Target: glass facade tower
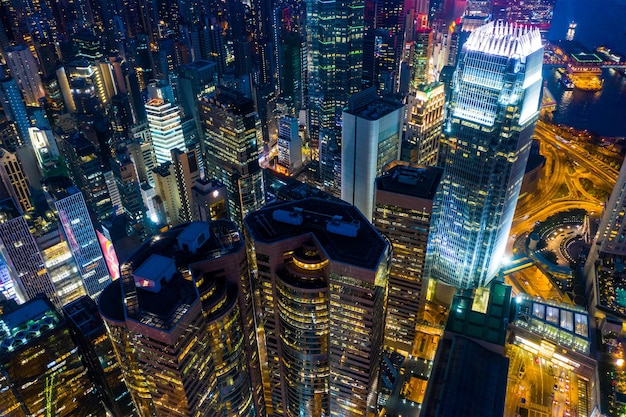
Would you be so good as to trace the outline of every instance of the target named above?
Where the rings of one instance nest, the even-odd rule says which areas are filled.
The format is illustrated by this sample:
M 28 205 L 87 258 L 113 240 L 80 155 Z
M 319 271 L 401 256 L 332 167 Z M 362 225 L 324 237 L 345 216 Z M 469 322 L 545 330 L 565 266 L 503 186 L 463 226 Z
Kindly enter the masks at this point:
M 433 215 L 433 230 L 430 236 L 426 268 L 427 276 L 460 288 L 484 287 L 496 276 L 503 256 L 530 148 L 531 138 L 537 118 L 542 81 L 541 73 L 543 48 L 538 30 L 509 24 L 490 23 L 475 30 L 464 45 L 455 74 L 450 113 L 446 127 L 451 146 L 446 158 L 440 193 L 436 200 Z

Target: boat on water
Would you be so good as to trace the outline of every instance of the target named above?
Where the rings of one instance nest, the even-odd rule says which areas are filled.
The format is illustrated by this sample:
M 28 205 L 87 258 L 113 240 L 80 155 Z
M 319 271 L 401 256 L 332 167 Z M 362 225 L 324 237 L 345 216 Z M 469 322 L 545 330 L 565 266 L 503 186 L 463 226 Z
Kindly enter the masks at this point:
M 559 80 L 560 83 L 562 87 L 566 90 L 573 90 L 575 86 L 573 82 L 568 75 L 564 73 L 565 74 L 562 74 Z

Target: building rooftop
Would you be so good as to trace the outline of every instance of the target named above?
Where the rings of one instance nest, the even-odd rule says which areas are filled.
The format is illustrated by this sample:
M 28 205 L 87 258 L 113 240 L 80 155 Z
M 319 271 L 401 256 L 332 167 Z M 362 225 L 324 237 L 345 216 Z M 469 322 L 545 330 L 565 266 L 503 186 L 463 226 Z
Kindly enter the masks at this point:
M 246 217 L 244 221 L 247 228 L 255 240 L 266 243 L 276 242 L 305 234 L 312 234 L 324 249 L 329 257 L 334 260 L 368 269 L 373 269 L 378 265 L 388 246 L 386 241 L 355 207 L 346 203 L 311 198 L 301 200 L 274 204 L 252 213 Z
M 526 294 L 522 293 L 515 298 L 516 304 L 516 313 L 513 323 L 517 326 L 524 328 L 548 340 L 588 356 L 590 349 L 590 336 L 589 315 L 584 308 L 572 305 L 560 303 L 535 297 L 533 298 Z
M 36 298 L 18 306 L 11 306 L 7 304 L 2 304 L 2 311 L 0 314 L 0 334 L 2 341 L 0 344 L 0 355 L 6 354 L 11 352 L 26 344 L 32 340 L 39 338 L 42 334 L 59 326 L 64 320 L 58 313 L 50 302 L 44 298 Z
M 432 200 L 434 197 L 439 185 L 443 171 L 443 168 L 421 165 L 418 166 L 394 165 L 383 174 L 383 175 L 375 179 L 376 189 L 389 192 Z
M 193 280 L 189 279 L 188 270 L 193 263 L 208 259 L 217 258 L 223 255 L 239 251 L 244 244 L 234 223 L 226 220 L 217 220 L 209 223 L 197 222 L 180 225 L 147 240 L 121 265 L 121 272 L 128 268 L 133 275 L 138 306 L 134 313 L 128 311 L 123 301 L 127 294 L 122 295 L 123 272 L 121 279 L 114 281 L 103 291 L 99 301 L 100 310 L 103 316 L 116 321 L 123 321 L 126 316 L 140 323 L 168 331 L 181 318 L 198 296 Z M 150 286 L 148 281 L 145 287 L 141 278 L 142 274 L 148 278 L 157 276 L 170 266 L 171 261 L 175 266 L 175 271 L 167 270 L 168 278 L 159 281 L 160 285 Z M 198 247 L 184 247 L 189 234 L 198 235 Z M 200 239 L 200 232 L 208 229 L 198 226 L 199 223 L 207 224 L 210 235 Z
M 73 323 L 79 330 L 82 335 L 89 336 L 96 330 L 101 331 L 103 326 L 98 311 L 96 303 L 89 296 L 83 296 L 63 306 L 63 312 L 67 319 Z
M 377 120 L 403 107 L 402 103 L 396 101 L 383 98 L 377 95 L 375 88 L 370 88 L 352 95 L 348 100 L 348 107 L 344 110 L 345 112 L 367 120 Z

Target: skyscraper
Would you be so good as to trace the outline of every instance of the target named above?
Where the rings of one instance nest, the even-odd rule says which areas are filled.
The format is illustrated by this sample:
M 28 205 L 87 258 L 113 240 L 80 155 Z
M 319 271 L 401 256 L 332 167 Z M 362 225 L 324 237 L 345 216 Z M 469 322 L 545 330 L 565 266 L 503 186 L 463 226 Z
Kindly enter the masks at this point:
M 444 83 L 434 82 L 429 84 L 421 84 L 412 89 L 407 99 L 407 107 L 408 107 L 405 133 L 402 144 L 401 159 L 412 163 L 430 165 L 437 165 L 438 155 L 444 118 L 444 108 L 446 103 Z
M 102 251 L 99 245 L 95 230 L 82 194 L 76 187 L 61 180 L 57 182 L 49 181 L 47 185 L 47 192 L 51 199 L 51 205 L 57 212 L 65 238 L 69 245 L 73 257 L 76 262 L 79 272 L 88 295 L 95 299 L 111 280 Z
M 10 196 L 18 205 L 21 212 L 25 213 L 33 209 L 28 180 L 25 174 L 21 163 L 15 155 L 1 148 L 0 149 L 0 181 Z
M 382 176 L 376 178 L 375 189 L 375 208 L 372 222 L 377 229 L 389 238 L 393 248 L 393 258 L 389 280 L 388 309 L 385 325 L 385 345 L 396 351 L 401 351 L 407 354 L 411 353 L 416 331 L 417 320 L 426 300 L 426 284 L 424 278 L 424 266 L 428 237 L 431 225 L 432 206 L 435 194 L 439 187 L 443 169 L 435 167 L 395 165 Z
M 26 46 L 19 45 L 8 48 L 5 55 L 7 63 L 10 69 L 11 75 L 17 82 L 23 94 L 25 104 L 28 106 L 40 106 L 40 99 L 44 98 L 45 94 L 40 76 L 38 70 L 37 61 L 30 51 Z
M 140 416 L 207 416 L 232 417 L 264 416 L 254 398 L 261 398 L 261 387 L 257 386 L 260 378 L 249 280 L 247 276 L 246 249 L 233 222 L 219 221 L 214 223 L 196 222 L 175 227 L 146 241 L 121 267 L 121 278 L 115 281 L 103 292 L 99 305 L 129 388 Z
M 0 202 L 0 254 L 5 262 L 12 277 L 16 283 L 18 291 L 22 299 L 29 300 L 40 294 L 46 295 L 55 305 L 60 306 L 60 302 L 50 276 L 46 269 L 42 255 L 24 217 L 19 212 L 11 199 L 7 199 Z
M 259 208 L 265 204 L 265 189 L 263 173 L 258 160 L 262 146 L 260 126 L 260 122 L 252 101 L 241 94 L 227 88 L 219 88 L 214 96 L 203 96 L 200 105 L 200 115 L 204 129 L 205 143 L 204 149 L 206 153 L 205 158 L 207 177 L 216 179 L 226 186 L 228 193 L 228 211 L 231 219 L 240 225 L 247 214 Z
M 135 408 L 125 383 L 111 342 L 107 336 L 104 324 L 99 314 L 97 305 L 90 297 L 84 296 L 62 307 L 63 311 L 74 337 L 83 353 L 84 362 L 91 374 L 93 382 L 97 384 L 100 395 L 108 410 L 116 417 L 129 417 L 134 415 Z
M 182 150 L 186 149 L 182 126 L 181 122 L 180 111 L 177 106 L 158 98 L 153 98 L 145 104 L 145 108 L 147 115 L 154 151 L 156 158 L 157 164 L 161 164 L 165 162 L 171 162 L 171 150 L 177 148 Z
M 253 248 L 251 267 L 259 271 L 254 283 L 255 293 L 261 297 L 255 301 L 262 311 L 257 320 L 257 331 L 264 341 L 260 357 L 267 361 L 264 386 L 269 415 L 294 417 L 305 416 L 365 416 L 374 404 L 372 389 L 377 382 L 382 348 L 386 294 L 390 250 L 386 241 L 353 205 L 312 198 L 267 206 L 247 216 L 245 222 L 249 247 Z
M 446 159 L 440 194 L 436 199 L 426 264 L 427 276 L 457 287 L 466 288 L 485 286 L 495 277 L 500 268 L 531 144 L 531 137 L 537 117 L 542 81 L 541 75 L 543 50 L 539 30 L 509 24 L 489 23 L 472 32 L 462 50 L 454 78 L 455 88 L 452 95 L 452 107 L 447 124 L 447 134 L 451 143 Z
M 381 174 L 383 166 L 400 158 L 400 142 L 402 133 L 403 105 L 393 100 L 386 99 L 376 96 L 376 88 L 372 87 L 350 97 L 347 109 L 343 111 L 341 166 L 341 199 L 357 206 L 369 221 L 372 217 L 374 202 L 374 179 Z
M 95 386 L 90 380 L 85 366 L 82 361 L 82 354 L 72 339 L 67 323 L 46 298 L 37 298 L 20 306 L 9 304 L 2 305 L 0 317 L 0 340 L 0 380 L 3 388 L 0 392 L 0 414 L 9 417 L 18 417 L 30 415 L 56 415 L 60 417 L 83 415 L 97 415 L 102 409 Z
M 307 3 L 306 8 L 308 63 L 309 129 L 312 148 L 318 152 L 320 167 L 320 180 L 332 190 L 339 191 L 340 176 L 337 171 L 340 158 L 341 134 L 341 113 L 347 102 L 347 98 L 361 89 L 363 58 L 364 2 L 357 0 L 341 0 L 333 1 L 315 0 Z

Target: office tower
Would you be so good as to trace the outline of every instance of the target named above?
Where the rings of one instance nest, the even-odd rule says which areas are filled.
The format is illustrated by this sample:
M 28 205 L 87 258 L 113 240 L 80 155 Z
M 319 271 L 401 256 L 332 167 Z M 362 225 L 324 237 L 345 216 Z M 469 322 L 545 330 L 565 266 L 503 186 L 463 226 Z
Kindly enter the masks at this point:
M 126 145 L 132 162 L 134 163 L 140 183 L 148 183 L 152 186 L 154 186 L 154 181 L 152 175 L 152 171 L 156 165 L 156 159 L 150 133 L 149 127 L 147 122 L 145 122 L 140 125 L 131 126 L 131 133 L 133 141 Z
M 432 59 L 433 37 L 433 30 L 430 28 L 422 28 L 417 30 L 414 37 L 413 50 L 411 61 L 411 86 L 414 90 L 421 84 L 427 83 L 431 80 L 430 69 L 430 60 Z
M 347 105 L 347 98 L 361 89 L 363 52 L 364 2 L 356 0 L 343 0 L 332 2 L 316 0 L 307 5 L 306 10 L 308 59 L 309 131 L 312 147 L 317 153 L 314 159 L 318 159 L 320 164 L 320 179 L 324 185 L 337 194 L 340 189 L 341 125 L 340 121 L 343 108 Z
M 99 314 L 97 305 L 91 298 L 84 296 L 64 306 L 63 312 L 70 329 L 82 352 L 84 361 L 91 375 L 92 379 L 99 389 L 99 394 L 109 412 L 115 417 L 129 417 L 134 415 L 134 405 L 124 381 L 122 373 L 111 342 L 107 336 L 104 324 Z
M 11 75 L 16 81 L 22 92 L 24 99 L 24 103 L 28 106 L 40 106 L 40 101 L 45 95 L 39 73 L 37 61 L 30 51 L 26 46 L 19 45 L 7 48 L 4 55 L 6 59 Z
M 511 314 L 511 287 L 495 281 L 484 287 L 471 290 L 460 290 L 453 300 L 443 337 L 439 342 L 420 416 L 437 417 L 473 416 L 498 417 L 504 415 L 504 409 L 509 363 L 504 348 L 507 332 L 508 319 Z
M 17 142 L 17 147 L 27 143 L 28 139 L 28 129 L 31 125 L 21 92 L 14 78 L 0 76 L 0 99 L 4 113 L 7 119 L 15 124 L 19 135 Z
M 224 417 L 265 416 L 261 410 L 255 410 L 260 393 L 259 373 L 251 298 L 246 261 L 246 248 L 233 222 L 219 221 L 211 223 L 196 222 L 175 227 L 146 241 L 121 267 L 121 278 L 115 281 L 103 292 L 99 305 L 130 392 L 135 402 L 139 416 L 215 416 Z
M 61 417 L 83 415 L 104 415 L 94 384 L 90 380 L 85 367 L 82 362 L 82 354 L 72 339 L 66 321 L 46 298 L 37 298 L 19 306 L 9 303 L 2 304 L 1 324 L 0 365 L 2 384 L 3 388 L 0 393 L 0 413 L 7 417 L 31 415 L 55 415 Z
M 115 160 L 111 162 L 111 166 L 115 187 L 119 192 L 121 207 L 121 211 L 127 215 L 130 223 L 131 227 L 141 235 L 144 230 L 146 218 L 145 217 L 145 209 L 141 195 L 140 189 L 140 185 L 134 165 L 127 153 L 122 150 L 117 152 Z
M 309 198 L 297 201 L 269 205 L 247 216 L 245 220 L 248 244 L 251 249 L 252 267 L 259 272 L 253 283 L 260 314 L 257 318 L 257 330 L 262 337 L 261 359 L 267 361 L 264 385 L 268 415 L 285 416 L 366 416 L 375 401 L 372 389 L 376 386 L 382 349 L 390 249 L 386 241 L 355 207 L 341 202 Z
M 400 153 L 400 143 L 402 131 L 403 105 L 398 102 L 378 97 L 374 88 L 370 88 L 350 97 L 347 109 L 343 111 L 341 182 L 341 199 L 358 207 L 367 219 L 371 221 L 374 204 L 374 179 L 380 175 L 384 166 L 393 161 L 399 159 Z
M 168 162 L 158 166 L 153 169 L 153 176 L 155 184 L 154 189 L 154 204 L 159 224 L 170 225 L 178 225 L 181 221 L 182 204 L 174 166 L 172 162 Z
M 52 221 L 45 227 L 37 226 L 33 231 L 33 235 L 44 262 L 44 265 L 56 291 L 56 295 L 59 300 L 58 306 L 62 306 L 79 298 L 87 294 L 84 284 L 68 243 L 65 238 L 58 222 Z
M 522 25 L 538 29 L 544 39 L 550 30 L 554 7 L 557 0 L 532 0 L 521 3 L 515 0 L 508 0 L 507 9 L 507 21 L 518 25 Z
M 181 222 L 190 222 L 193 217 L 193 209 L 191 199 L 191 190 L 195 183 L 200 177 L 200 173 L 198 157 L 198 150 L 194 149 L 184 152 L 178 149 L 173 149 L 171 152 L 174 171 L 179 192 L 181 210 L 179 216 Z
M 191 189 L 191 201 L 193 208 L 193 219 L 200 221 L 208 221 L 228 218 L 227 191 L 225 186 L 218 181 L 198 178 Z
M 171 162 L 171 150 L 177 148 L 182 149 L 186 149 L 181 122 L 180 111 L 177 106 L 158 98 L 152 98 L 145 105 L 151 137 L 157 164 L 161 164 L 167 162 Z
M 82 193 L 63 177 L 55 179 L 48 179 L 45 190 L 50 198 L 50 206 L 56 210 L 65 238 L 69 245 L 73 257 L 76 263 L 85 288 L 89 296 L 95 299 L 111 280 L 102 252 L 100 248 L 92 222 Z
M 205 153 L 204 160 L 206 165 L 205 172 L 207 177 L 216 179 L 226 186 L 228 193 L 228 211 L 231 219 L 238 224 L 242 224 L 243 218 L 249 213 L 263 206 L 265 202 L 265 190 L 263 174 L 258 161 L 261 148 L 261 141 L 260 122 L 252 101 L 241 94 L 225 88 L 218 88 L 215 96 L 203 96 L 200 105 L 200 116 L 204 127 Z
M 0 253 L 17 287 L 21 299 L 29 300 L 40 294 L 46 295 L 55 305 L 60 306 L 60 301 L 56 294 L 56 290 L 44 265 L 44 261 L 33 236 L 30 232 L 28 224 L 23 216 L 19 213 L 14 202 L 10 198 L 0 202 L 1 221 L 0 226 Z
M 305 108 L 306 63 L 306 42 L 300 33 L 282 31 L 279 37 L 279 53 L 280 57 L 279 76 L 280 96 L 291 104 L 294 109 L 301 109 Z
M 60 154 L 57 143 L 52 130 L 47 128 L 32 127 L 28 129 L 29 135 L 29 139 L 36 156 L 40 173 L 45 174 L 48 169 L 54 168 L 56 166 Z
M 67 162 L 69 175 L 73 183 L 81 190 L 90 209 L 98 220 L 102 221 L 111 215 L 113 210 L 111 201 L 105 179 L 103 163 L 97 152 L 96 146 L 82 134 L 77 133 L 61 141 L 62 150 Z
M 460 288 L 484 287 L 495 277 L 500 268 L 531 144 L 531 137 L 537 117 L 542 80 L 541 75 L 543 49 L 539 32 L 535 29 L 499 23 L 489 23 L 471 33 L 462 50 L 455 76 L 455 89 L 452 94 L 452 107 L 447 124 L 450 147 L 447 153 L 441 189 L 433 211 L 433 228 L 430 236 L 426 267 L 426 276 Z
M 446 101 L 444 84 L 440 82 L 436 82 L 428 84 L 422 84 L 411 90 L 407 99 L 407 111 L 406 128 L 402 144 L 402 152 L 401 159 L 413 163 L 428 165 L 436 165 L 438 158 L 438 152 L 441 138 L 444 115 L 444 109 Z
M 111 95 L 106 88 L 102 74 L 99 67 L 94 64 L 89 62 L 83 58 L 71 62 L 68 66 L 70 85 L 81 85 L 87 91 L 94 96 L 98 107 L 102 107 L 109 104 Z M 75 95 L 73 91 L 74 100 L 80 99 L 80 94 L 87 94 L 84 92 L 79 92 Z M 94 110 L 90 108 L 84 108 L 82 112 L 91 114 Z
M 443 170 L 441 168 L 422 166 L 407 166 L 399 164 L 393 167 L 375 180 L 375 207 L 372 224 L 391 241 L 393 252 L 393 256 L 389 278 L 388 306 L 385 327 L 385 346 L 395 351 L 401 351 L 406 355 L 411 353 L 415 337 L 417 323 L 427 299 L 427 287 L 424 277 L 424 266 L 428 236 L 430 230 L 433 201 L 439 186 Z
M 16 155 L 0 148 L 0 181 L 10 197 L 17 203 L 19 210 L 23 213 L 33 210 L 33 205 L 31 201 L 31 197 L 28 180 L 23 170 L 21 162 L 17 159 Z
M 288 174 L 293 173 L 302 167 L 302 141 L 299 134 L 298 118 L 286 116 L 281 116 L 279 120 L 278 133 L 278 164 L 284 168 Z
M 197 59 L 191 63 L 180 67 L 178 79 L 178 87 L 179 101 L 186 117 L 197 117 L 198 113 L 198 100 L 201 96 L 214 93 L 217 83 L 217 74 L 216 63 L 207 60 Z

